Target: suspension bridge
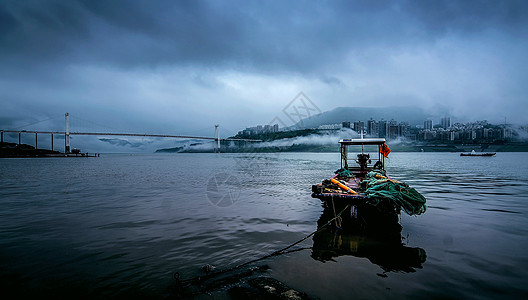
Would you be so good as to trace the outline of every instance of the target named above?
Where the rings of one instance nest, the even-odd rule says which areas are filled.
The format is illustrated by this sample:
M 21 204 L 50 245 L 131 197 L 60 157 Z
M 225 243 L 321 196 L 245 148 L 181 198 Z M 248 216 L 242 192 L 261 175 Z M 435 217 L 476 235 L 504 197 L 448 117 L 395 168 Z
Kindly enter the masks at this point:
M 64 136 L 64 153 L 68 154 L 79 151 L 70 147 L 70 136 L 109 136 L 132 137 L 143 137 L 164 138 L 187 139 L 209 140 L 214 142 L 215 145 L 214 152 L 220 152 L 221 141 L 231 141 L 254 142 L 262 142 L 262 140 L 250 139 L 224 138 L 220 138 L 220 129 L 219 125 L 215 125 L 215 133 L 214 137 L 187 135 L 161 134 L 137 133 L 111 132 L 90 132 L 70 131 L 70 117 L 69 113 L 65 113 L 65 131 L 35 130 L 5 129 L 7 130 L 0 129 L 0 142 L 4 144 L 4 134 L 13 134 L 18 135 L 18 145 L 22 145 L 22 135 L 31 134 L 35 134 L 35 149 L 38 149 L 38 135 L 51 135 L 51 150 L 54 151 L 54 139 L 55 135 L 59 135 Z

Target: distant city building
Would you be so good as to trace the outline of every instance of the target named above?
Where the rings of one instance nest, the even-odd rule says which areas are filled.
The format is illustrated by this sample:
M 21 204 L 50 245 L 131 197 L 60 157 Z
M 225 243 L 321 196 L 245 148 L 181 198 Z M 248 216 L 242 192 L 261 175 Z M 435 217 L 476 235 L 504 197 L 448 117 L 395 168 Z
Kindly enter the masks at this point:
M 409 123 L 405 122 L 402 122 L 398 124 L 398 136 L 403 137 L 409 138 L 410 136 L 410 127 Z
M 371 119 L 367 121 L 367 134 L 372 137 L 378 137 L 379 135 L 379 129 L 378 122 L 372 118 L 369 118 Z
M 327 124 L 323 125 L 321 125 L 317 128 L 319 129 L 324 130 L 337 130 L 342 128 L 342 124 Z
M 364 131 L 364 122 L 362 121 L 357 121 L 355 122 L 354 123 L 354 128 L 352 129 L 358 133 L 360 133 Z
M 431 120 L 428 120 L 424 121 L 424 129 L 427 130 L 432 130 L 433 128 L 433 121 Z
M 265 125 L 263 129 L 263 132 L 268 133 L 273 132 L 273 128 L 272 125 Z
M 378 132 L 379 132 L 378 136 L 381 138 L 387 138 L 389 135 L 389 124 L 386 120 L 382 119 L 381 119 L 378 124 Z
M 420 132 L 419 137 L 419 138 L 417 139 L 426 141 L 430 140 L 434 140 L 436 138 L 437 134 L 437 132 L 435 131 L 431 131 L 428 130 Z
M 379 130 L 380 136 L 378 137 L 382 137 L 388 140 L 395 139 L 400 135 L 400 130 L 397 122 L 393 119 L 389 120 L 391 121 L 386 121 L 382 119 L 379 123 Z
M 400 137 L 400 129 L 398 125 L 391 122 L 389 124 L 389 134 L 386 138 L 386 139 L 391 140 L 398 138 L 399 135 Z
M 503 135 L 503 139 L 508 140 L 513 138 L 513 131 L 512 129 L 505 126 L 502 131 Z
M 278 123 L 273 125 L 267 125 L 261 126 L 263 125 L 258 125 L 254 127 L 249 127 L 243 130 L 238 132 L 238 135 L 247 135 L 245 136 L 267 133 L 272 133 L 277 132 L 279 131 L 279 127 Z
M 399 122 L 393 119 L 389 121 L 382 119 L 378 121 L 371 118 L 365 122 L 361 121 L 351 122 L 347 121 L 337 124 L 325 124 L 318 127 L 321 130 L 338 130 L 342 128 L 352 128 L 359 134 L 364 133 L 371 137 L 380 137 L 390 141 L 399 138 L 415 141 L 440 141 L 447 144 L 452 143 L 491 143 L 511 140 L 528 132 L 528 126 L 520 127 L 514 130 L 511 125 L 506 124 L 496 125 L 489 124 L 486 120 L 466 123 L 458 122 L 452 125 L 449 117 L 445 117 L 440 120 L 440 124 L 434 125 L 433 120 L 425 120 L 422 126 L 412 126 L 406 122 Z M 279 132 L 279 124 L 272 125 L 258 125 L 254 127 L 249 127 L 239 132 L 239 135 L 243 135 L 248 136 L 265 133 Z
M 422 130 L 418 132 L 417 137 L 418 140 L 429 141 L 435 140 L 439 141 L 468 143 L 471 142 L 491 143 L 495 141 L 505 141 L 513 139 L 515 136 L 514 130 L 508 125 L 502 125 L 498 126 L 489 124 L 486 120 L 466 123 L 460 123 L 450 124 L 450 118 L 443 118 L 440 125 L 430 130 Z
M 450 117 L 443 117 L 445 118 L 441 118 L 441 122 L 440 123 L 442 128 L 447 129 L 451 127 L 451 122 Z

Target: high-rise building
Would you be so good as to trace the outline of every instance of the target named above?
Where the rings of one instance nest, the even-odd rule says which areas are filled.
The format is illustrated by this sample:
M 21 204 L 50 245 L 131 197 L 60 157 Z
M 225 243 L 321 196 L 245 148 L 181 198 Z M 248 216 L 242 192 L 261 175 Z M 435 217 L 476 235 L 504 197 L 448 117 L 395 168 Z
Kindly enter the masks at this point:
M 265 133 L 270 133 L 277 132 L 279 131 L 279 127 L 278 123 L 273 125 L 258 125 L 254 127 L 249 127 L 242 131 L 239 131 L 239 134 L 244 135 L 253 135 Z
M 398 125 L 396 124 L 390 124 L 389 127 L 389 135 L 387 137 L 388 140 L 396 139 L 400 134 L 400 129 Z
M 372 137 L 378 137 L 379 135 L 379 133 L 378 122 L 372 118 L 369 118 L 371 119 L 367 121 L 367 134 Z
M 355 132 L 360 133 L 364 131 L 364 122 L 362 121 L 357 121 L 355 122 L 354 123 L 354 131 L 357 131 Z
M 405 122 L 401 122 L 398 126 L 398 135 L 404 137 L 408 137 L 410 134 L 410 127 L 409 123 Z
M 451 127 L 451 122 L 450 117 L 443 117 L 445 118 L 441 118 L 441 124 L 442 128 L 447 129 L 450 127 Z
M 433 128 L 433 121 L 431 120 L 425 120 L 424 123 L 424 129 L 427 130 L 432 130 Z
M 381 119 L 378 124 L 378 128 L 379 132 L 378 136 L 381 138 L 388 138 L 389 136 L 389 124 L 386 120 L 382 119 Z
M 387 122 L 387 133 L 386 138 L 387 140 L 396 139 L 399 135 L 399 127 L 397 123 L 394 119 L 391 119 L 391 120 Z
M 351 126 L 350 122 L 346 121 L 344 122 L 342 122 L 342 127 L 345 128 L 351 128 L 350 124 Z

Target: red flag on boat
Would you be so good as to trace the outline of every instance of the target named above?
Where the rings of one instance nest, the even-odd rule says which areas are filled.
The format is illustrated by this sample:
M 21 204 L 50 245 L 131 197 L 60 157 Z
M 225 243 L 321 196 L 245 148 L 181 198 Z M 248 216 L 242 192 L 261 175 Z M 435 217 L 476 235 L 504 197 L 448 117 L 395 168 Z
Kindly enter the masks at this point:
M 388 156 L 391 151 L 387 144 L 384 144 L 380 146 L 380 152 L 383 156 L 388 158 Z

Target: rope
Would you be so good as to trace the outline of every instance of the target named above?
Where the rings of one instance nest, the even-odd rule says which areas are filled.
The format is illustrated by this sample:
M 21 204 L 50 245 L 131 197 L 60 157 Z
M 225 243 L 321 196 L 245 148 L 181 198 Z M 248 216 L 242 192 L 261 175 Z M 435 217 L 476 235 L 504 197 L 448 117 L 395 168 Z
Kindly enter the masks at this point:
M 318 229 L 305 237 L 290 245 L 260 258 L 249 261 L 230 268 L 214 272 L 203 276 L 199 276 L 192 278 L 184 280 L 180 280 L 180 275 L 178 271 L 173 274 L 173 278 L 177 281 L 180 286 L 184 284 L 188 285 L 196 282 L 200 282 L 234 270 L 239 269 L 247 265 L 266 259 L 271 257 L 294 252 L 307 249 L 307 248 L 295 249 L 287 252 L 285 251 L 304 241 L 317 233 L 321 231 L 339 217 L 350 205 L 347 205 L 342 211 Z
M 338 217 L 336 214 L 335 206 L 333 196 L 331 197 L 333 210 L 334 214 L 335 226 L 340 229 L 343 229 L 341 228 L 342 222 L 342 220 L 339 215 Z

